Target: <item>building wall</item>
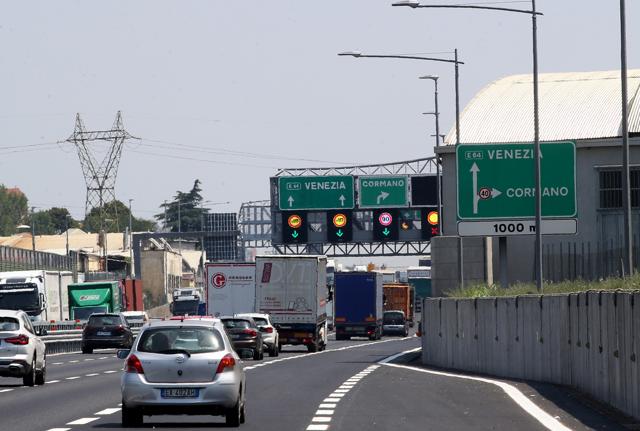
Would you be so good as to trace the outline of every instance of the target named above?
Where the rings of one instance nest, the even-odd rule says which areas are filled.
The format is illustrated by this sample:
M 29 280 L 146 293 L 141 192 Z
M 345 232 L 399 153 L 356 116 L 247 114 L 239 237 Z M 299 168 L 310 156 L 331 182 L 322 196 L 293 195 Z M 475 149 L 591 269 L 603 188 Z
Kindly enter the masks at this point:
M 561 243 L 566 247 L 575 242 L 577 248 L 582 247 L 583 243 L 595 248 L 604 240 L 618 244 L 622 241 L 622 210 L 599 210 L 599 167 L 608 166 L 620 166 L 622 162 L 621 138 L 577 142 L 576 147 L 576 185 L 578 216 L 578 235 L 543 236 L 543 247 L 558 249 Z M 443 162 L 443 235 L 457 235 L 457 204 L 456 195 L 457 191 L 455 157 L 454 147 L 447 147 L 441 154 Z M 534 235 L 525 237 L 509 237 L 507 241 L 508 259 L 508 272 L 510 281 L 531 281 L 534 277 Z M 630 159 L 632 164 L 640 165 L 640 138 L 634 138 L 629 140 L 632 145 Z M 496 278 L 498 273 L 498 244 L 495 240 L 493 261 Z M 634 231 L 638 233 L 640 225 L 636 221 Z M 638 221 L 638 211 L 634 211 L 636 219 Z
M 143 301 L 146 309 L 160 306 L 168 303 L 173 289 L 179 287 L 182 273 L 181 263 L 182 261 L 180 254 L 170 252 L 163 250 L 146 250 L 141 252 L 141 272 L 140 276 L 143 281 Z

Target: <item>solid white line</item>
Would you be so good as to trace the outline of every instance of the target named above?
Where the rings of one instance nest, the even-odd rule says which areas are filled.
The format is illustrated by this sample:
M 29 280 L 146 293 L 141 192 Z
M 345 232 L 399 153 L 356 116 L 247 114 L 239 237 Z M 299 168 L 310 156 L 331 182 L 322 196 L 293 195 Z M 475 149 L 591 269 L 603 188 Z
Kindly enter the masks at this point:
M 387 357 L 385 360 L 378 362 L 388 366 L 403 369 L 411 370 L 428 374 L 482 382 L 492 384 L 499 387 L 520 407 L 527 413 L 536 419 L 546 428 L 553 431 L 572 431 L 548 413 L 543 410 L 535 404 L 513 385 L 500 381 L 491 379 L 437 371 L 424 369 L 416 367 L 389 363 Z M 402 352 L 405 354 L 412 351 Z M 401 356 L 401 354 L 393 356 Z
M 417 348 L 411 349 L 406 351 L 395 354 L 384 359 L 378 362 L 380 364 L 387 364 L 392 361 L 398 358 L 399 357 L 406 355 L 410 353 L 413 353 L 418 351 L 421 350 L 421 346 Z
M 81 377 L 79 376 L 74 376 L 65 378 L 67 380 L 73 380 L 78 379 Z
M 329 422 L 331 421 L 331 417 L 327 417 L 319 416 L 318 417 L 314 417 L 312 418 L 312 422 Z
M 9 392 L 15 390 L 13 389 L 2 389 L 4 390 L 0 390 L 0 393 Z
M 97 415 L 109 415 L 117 412 L 121 410 L 121 408 L 108 408 L 94 414 Z
M 92 417 L 88 418 L 83 418 L 67 423 L 67 425 L 84 425 L 97 420 L 100 419 L 97 417 Z
M 325 415 L 325 416 L 329 416 L 333 415 L 334 411 L 335 410 L 325 409 L 318 409 L 315 414 L 318 416 Z
M 323 431 L 328 430 L 329 426 L 330 425 L 322 424 L 311 424 L 305 429 L 308 431 Z

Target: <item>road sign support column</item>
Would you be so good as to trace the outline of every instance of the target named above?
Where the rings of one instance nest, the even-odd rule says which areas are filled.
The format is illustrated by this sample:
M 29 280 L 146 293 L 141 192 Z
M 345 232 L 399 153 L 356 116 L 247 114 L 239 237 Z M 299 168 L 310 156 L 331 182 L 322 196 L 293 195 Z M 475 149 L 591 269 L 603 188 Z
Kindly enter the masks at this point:
M 499 272 L 500 282 L 501 288 L 505 289 L 509 287 L 508 272 L 507 246 L 507 237 L 501 236 L 499 239 Z

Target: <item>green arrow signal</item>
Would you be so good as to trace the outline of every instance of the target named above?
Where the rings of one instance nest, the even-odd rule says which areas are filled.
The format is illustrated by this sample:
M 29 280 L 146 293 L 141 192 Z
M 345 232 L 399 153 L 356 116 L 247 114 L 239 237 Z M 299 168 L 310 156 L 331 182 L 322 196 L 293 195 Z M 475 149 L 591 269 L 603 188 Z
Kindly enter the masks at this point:
M 387 236 L 392 232 L 387 228 L 386 228 L 381 232 L 386 236 Z
M 338 237 L 342 237 L 344 234 L 340 228 L 336 233 L 336 234 Z
M 294 239 L 296 239 L 299 235 L 298 231 L 296 230 L 294 230 L 292 234 L 291 234 Z

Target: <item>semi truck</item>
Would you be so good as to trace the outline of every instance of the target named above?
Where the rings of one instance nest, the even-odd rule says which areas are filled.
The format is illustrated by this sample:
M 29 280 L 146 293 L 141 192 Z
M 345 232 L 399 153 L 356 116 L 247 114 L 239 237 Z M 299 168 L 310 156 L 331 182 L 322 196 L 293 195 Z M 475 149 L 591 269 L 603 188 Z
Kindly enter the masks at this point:
M 270 314 L 279 335 L 279 349 L 284 345 L 305 345 L 310 353 L 325 349 L 327 342 L 327 332 L 326 307 L 328 294 L 326 276 L 326 268 L 327 260 L 325 256 L 303 255 L 292 255 L 288 256 L 256 256 L 256 303 L 258 312 Z
M 403 311 L 410 327 L 414 327 L 414 289 L 409 283 L 389 283 L 383 285 L 384 299 L 384 311 L 398 310 Z
M 0 309 L 21 310 L 27 313 L 32 321 L 57 321 L 69 319 L 69 311 L 67 293 L 68 285 L 74 281 L 72 272 L 66 271 L 27 270 L 29 271 L 18 271 L 0 272 Z
M 383 303 L 383 291 L 382 274 L 374 272 L 340 272 L 335 274 L 334 300 L 335 304 L 335 322 L 336 340 L 345 340 L 355 336 L 367 337 L 373 340 L 380 339 L 382 335 Z
M 250 313 L 255 312 L 256 290 L 255 276 L 256 276 L 256 263 L 208 263 L 206 266 L 206 277 L 207 279 L 205 297 L 206 297 L 206 314 L 217 317 L 224 316 L 229 316 L 240 313 Z
M 173 291 L 172 300 L 170 307 L 170 311 L 174 316 L 193 315 L 201 315 L 201 309 L 200 305 L 203 301 L 201 290 L 196 288 L 178 288 Z
M 98 282 L 92 282 L 76 283 L 68 285 L 68 297 L 70 318 L 77 320 L 87 320 L 92 313 L 104 313 L 119 312 L 123 311 L 123 291 L 121 282 L 115 281 L 100 281 Z

